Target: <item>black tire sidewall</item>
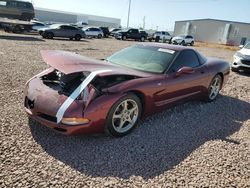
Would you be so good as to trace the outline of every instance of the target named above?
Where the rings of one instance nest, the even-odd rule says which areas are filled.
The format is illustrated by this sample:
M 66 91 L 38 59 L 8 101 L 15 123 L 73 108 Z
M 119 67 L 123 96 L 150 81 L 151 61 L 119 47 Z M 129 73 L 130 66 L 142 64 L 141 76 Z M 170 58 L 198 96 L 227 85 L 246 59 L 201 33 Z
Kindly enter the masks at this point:
M 53 39 L 54 35 L 52 32 L 50 32 L 46 34 L 47 38 L 52 39 Z
M 75 37 L 76 42 L 77 41 L 80 41 L 82 37 L 81 36 L 77 34 Z
M 140 99 L 135 95 L 131 93 L 128 94 L 120 99 L 116 102 L 114 104 L 111 108 L 106 119 L 106 126 L 105 131 L 110 135 L 116 137 L 120 137 L 124 136 L 128 134 L 136 127 L 141 116 L 142 110 L 142 105 Z M 115 111 L 117 107 L 122 101 L 127 100 L 127 99 L 131 99 L 133 100 L 137 103 L 138 107 L 138 118 L 135 123 L 133 127 L 127 131 L 123 133 L 119 133 L 113 128 L 112 121 L 113 114 Z

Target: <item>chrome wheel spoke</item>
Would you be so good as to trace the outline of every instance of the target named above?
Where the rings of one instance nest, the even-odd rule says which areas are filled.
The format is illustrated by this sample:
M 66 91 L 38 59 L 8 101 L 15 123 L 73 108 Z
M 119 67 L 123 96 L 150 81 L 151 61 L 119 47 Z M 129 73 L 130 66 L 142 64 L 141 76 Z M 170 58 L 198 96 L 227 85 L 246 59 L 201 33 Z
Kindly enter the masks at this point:
M 217 76 L 213 81 L 211 85 L 210 86 L 210 90 L 209 97 L 211 100 L 215 99 L 218 94 L 220 90 L 221 83 L 219 78 Z
M 123 114 L 114 114 L 113 117 L 113 119 L 120 119 L 122 115 Z
M 113 114 L 112 121 L 113 127 L 117 132 L 122 133 L 126 132 L 127 131 L 133 127 L 137 120 L 138 116 L 138 107 L 137 103 L 133 100 L 132 99 L 129 99 L 122 101 L 117 107 L 114 113 Z

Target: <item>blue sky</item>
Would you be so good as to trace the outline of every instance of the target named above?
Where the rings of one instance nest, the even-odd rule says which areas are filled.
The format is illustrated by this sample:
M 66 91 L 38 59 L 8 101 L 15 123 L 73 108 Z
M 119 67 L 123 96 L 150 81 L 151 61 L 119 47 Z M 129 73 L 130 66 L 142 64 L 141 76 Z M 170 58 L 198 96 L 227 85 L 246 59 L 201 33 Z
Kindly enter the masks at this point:
M 250 0 L 131 0 L 131 4 L 130 27 L 138 27 L 143 25 L 143 17 L 145 16 L 146 29 L 155 29 L 157 28 L 163 30 L 173 30 L 175 21 L 180 20 L 192 19 L 209 18 L 237 21 L 250 23 Z M 126 26 L 129 0 L 52 0 L 33 0 L 34 6 L 39 7 L 81 13 L 97 15 L 110 17 L 121 18 L 121 26 Z

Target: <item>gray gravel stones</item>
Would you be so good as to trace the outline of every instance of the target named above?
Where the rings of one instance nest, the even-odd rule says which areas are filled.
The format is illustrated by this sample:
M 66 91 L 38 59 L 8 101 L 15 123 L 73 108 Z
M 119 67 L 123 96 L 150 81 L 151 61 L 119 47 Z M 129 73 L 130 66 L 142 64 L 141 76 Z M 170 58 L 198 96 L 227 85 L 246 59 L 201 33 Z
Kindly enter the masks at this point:
M 26 81 L 31 77 L 46 68 L 46 64 L 42 61 L 39 51 L 45 49 L 67 50 L 99 59 L 106 57 L 116 51 L 134 43 L 130 41 L 119 41 L 112 39 L 105 39 L 99 40 L 95 39 L 78 42 L 63 40 L 43 40 L 35 35 L 21 35 L 7 34 L 0 31 L 0 83 L 0 120 L 1 124 L 0 151 L 0 187 L 138 187 L 250 187 L 250 77 L 246 74 L 231 73 L 229 81 L 222 91 L 222 95 L 213 103 L 205 103 L 197 101 L 187 103 L 164 111 L 148 118 L 140 123 L 139 127 L 131 134 L 122 138 L 112 138 L 102 135 L 67 137 L 58 134 L 28 119 L 23 109 L 23 88 Z M 223 58 L 231 62 L 234 51 L 229 50 L 198 47 L 197 49 L 205 55 Z

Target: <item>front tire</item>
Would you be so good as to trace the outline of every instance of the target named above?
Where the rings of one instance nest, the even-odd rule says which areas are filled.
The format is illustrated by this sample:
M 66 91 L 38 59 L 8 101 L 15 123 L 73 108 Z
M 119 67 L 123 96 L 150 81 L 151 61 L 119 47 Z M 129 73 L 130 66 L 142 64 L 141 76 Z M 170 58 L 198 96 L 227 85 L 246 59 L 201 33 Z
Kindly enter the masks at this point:
M 190 44 L 190 46 L 194 46 L 194 42 L 193 40 Z
M 106 131 L 111 135 L 115 137 L 121 137 L 126 135 L 130 133 L 136 126 L 141 115 L 141 109 L 142 109 L 140 100 L 136 95 L 132 94 L 127 94 L 127 95 L 123 97 L 114 104 L 111 108 L 108 115 L 107 120 L 106 127 Z
M 237 68 L 231 67 L 231 71 L 234 72 L 239 72 L 239 70 Z
M 124 34 L 122 37 L 122 40 L 126 40 L 127 38 Z
M 47 38 L 49 39 L 53 39 L 54 38 L 54 34 L 50 32 L 46 34 Z
M 207 103 L 208 102 L 210 102 L 215 100 L 219 94 L 220 91 L 222 87 L 223 82 L 222 78 L 218 73 L 212 80 L 209 86 L 206 98 Z
M 103 38 L 102 37 L 101 33 L 100 35 L 99 33 L 97 37 L 99 38 L 97 39 L 99 39 Z
M 75 37 L 76 42 L 77 41 L 80 41 L 82 37 L 80 37 L 82 36 L 77 34 Z

